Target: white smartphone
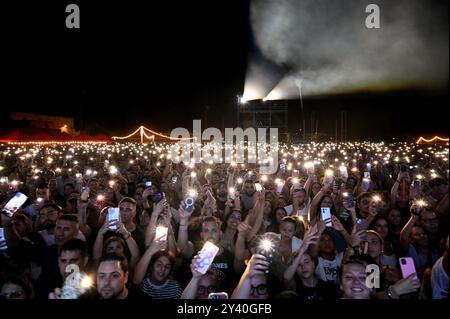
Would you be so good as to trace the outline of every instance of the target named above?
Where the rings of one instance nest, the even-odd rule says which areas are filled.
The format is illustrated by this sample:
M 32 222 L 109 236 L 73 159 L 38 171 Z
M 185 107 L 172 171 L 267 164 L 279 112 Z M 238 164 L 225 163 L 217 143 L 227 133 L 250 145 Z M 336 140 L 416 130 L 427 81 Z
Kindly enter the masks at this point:
M 17 192 L 8 202 L 3 209 L 3 211 L 8 217 L 12 217 L 17 211 L 26 201 L 28 198 L 27 196 L 19 192 Z
M 277 193 L 281 193 L 283 189 L 284 185 L 284 182 L 280 182 L 276 184 L 278 185 L 277 186 L 276 191 Z
M 370 172 L 365 171 L 364 174 L 364 178 L 370 179 Z
M 200 252 L 198 253 L 198 257 L 194 264 L 195 269 L 199 272 L 203 274 L 207 272 L 219 250 L 219 247 L 208 241 L 204 245 Z
M 158 242 L 162 242 L 167 241 L 168 229 L 168 227 L 162 226 L 157 226 L 156 228 L 155 241 Z
M 255 182 L 255 187 L 256 191 L 261 192 L 262 192 L 263 188 L 261 184 L 259 182 Z
M 108 209 L 108 224 L 110 224 L 113 222 L 119 222 L 120 220 L 120 208 L 117 208 L 111 207 L 109 208 Z M 117 230 L 117 226 L 115 225 L 114 225 L 107 227 L 111 230 Z
M 322 221 L 323 221 L 326 227 L 332 227 L 332 225 L 331 212 L 329 207 L 322 207 L 321 210 Z
M 4 177 L 0 177 L 0 183 L 3 184 L 8 184 L 9 182 L 9 178 L 6 176 L 2 176 Z

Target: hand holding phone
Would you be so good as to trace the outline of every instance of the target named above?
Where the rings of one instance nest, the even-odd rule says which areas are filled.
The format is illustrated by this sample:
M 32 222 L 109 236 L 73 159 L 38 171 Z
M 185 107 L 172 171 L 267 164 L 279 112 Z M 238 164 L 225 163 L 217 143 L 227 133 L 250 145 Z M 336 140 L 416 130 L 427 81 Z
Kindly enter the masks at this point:
M 227 293 L 225 292 L 219 292 L 215 293 L 211 293 L 208 295 L 208 299 L 229 299 L 229 297 Z
M 83 187 L 82 188 L 82 192 L 80 198 L 81 201 L 88 201 L 89 196 L 90 188 L 86 186 L 85 186 Z
M 263 188 L 261 184 L 259 182 L 255 182 L 255 188 L 257 192 L 262 192 Z

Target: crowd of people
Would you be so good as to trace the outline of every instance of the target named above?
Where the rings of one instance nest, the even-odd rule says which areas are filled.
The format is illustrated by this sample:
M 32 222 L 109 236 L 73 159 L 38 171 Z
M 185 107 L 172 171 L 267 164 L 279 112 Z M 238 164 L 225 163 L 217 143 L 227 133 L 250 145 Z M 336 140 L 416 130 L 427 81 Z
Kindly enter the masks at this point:
M 0 144 L 0 201 L 2 209 L 17 192 L 27 195 L 27 201 L 11 215 L 1 213 L 0 236 L 0 297 L 8 299 L 57 299 L 61 298 L 98 299 L 199 299 L 214 298 L 255 299 L 294 298 L 303 300 L 370 299 L 447 299 L 449 291 L 449 272 L 448 145 L 423 145 L 403 143 L 317 143 L 280 146 L 278 168 L 275 174 L 260 175 L 257 163 L 176 162 L 169 154 L 169 144 L 112 143 L 108 144 Z M 210 265 L 205 259 L 203 247 L 212 243 L 217 250 Z

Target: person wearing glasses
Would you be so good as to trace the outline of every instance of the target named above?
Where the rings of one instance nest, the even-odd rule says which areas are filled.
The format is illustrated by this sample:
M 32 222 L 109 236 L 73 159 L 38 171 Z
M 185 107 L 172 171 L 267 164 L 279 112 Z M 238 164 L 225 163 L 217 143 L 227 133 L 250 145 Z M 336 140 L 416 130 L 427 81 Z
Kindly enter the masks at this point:
M 246 269 L 243 274 L 237 286 L 234 290 L 232 294 L 231 299 L 269 299 L 268 282 L 268 276 L 265 275 L 265 271 L 269 269 L 269 262 L 267 261 L 265 256 L 258 254 L 253 254 L 247 265 Z
M 424 211 L 423 207 L 413 204 L 411 207 L 411 216 L 409 220 L 403 228 L 400 234 L 400 253 L 404 256 L 408 256 L 413 258 L 415 267 L 418 273 L 418 278 L 422 278 L 425 269 L 432 266 L 436 262 L 439 257 L 438 252 L 435 246 L 431 246 L 430 243 L 429 238 L 424 228 L 418 223 Z
M 208 299 L 209 294 L 217 292 L 219 284 L 218 279 L 215 272 L 209 269 L 205 274 L 202 274 L 195 269 L 192 262 L 191 264 L 191 269 L 192 277 L 190 281 L 183 291 L 180 299 Z
M 34 295 L 33 286 L 30 281 L 15 275 L 11 275 L 3 280 L 0 284 L 0 299 L 34 299 Z

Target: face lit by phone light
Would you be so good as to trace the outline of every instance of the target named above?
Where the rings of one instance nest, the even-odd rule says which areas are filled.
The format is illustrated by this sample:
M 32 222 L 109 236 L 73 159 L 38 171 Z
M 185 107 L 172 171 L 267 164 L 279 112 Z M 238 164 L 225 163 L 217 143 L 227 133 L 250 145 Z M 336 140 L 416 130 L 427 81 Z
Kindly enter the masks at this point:
M 152 266 L 150 266 L 151 272 L 151 276 L 150 278 L 151 282 L 156 283 L 161 283 L 165 282 L 168 278 L 172 268 L 172 266 L 171 262 L 168 257 L 163 255 L 156 260 Z
M 212 243 L 216 244 L 220 242 L 222 236 L 222 232 L 218 223 L 213 221 L 206 221 L 202 223 L 202 225 L 200 235 L 201 238 L 203 242 L 211 241 Z
M 58 265 L 60 272 L 61 276 L 65 281 L 66 277 L 70 274 L 70 272 L 66 272 L 67 268 L 68 265 L 73 264 L 77 265 L 79 267 L 80 271 L 84 271 L 88 261 L 88 257 L 86 256 L 83 257 L 80 251 L 81 250 L 64 250 L 66 251 L 61 251 L 59 256 L 58 259 Z
M 136 205 L 132 204 L 134 203 L 126 202 L 122 202 L 120 205 L 120 211 L 121 219 L 122 223 L 126 225 L 126 224 L 130 223 L 136 214 Z
M 366 272 L 366 268 L 364 265 L 357 263 L 349 263 L 343 265 L 342 272 L 342 277 L 340 287 L 343 293 L 343 299 L 370 299 L 373 290 L 366 286 L 366 280 L 367 276 Z

